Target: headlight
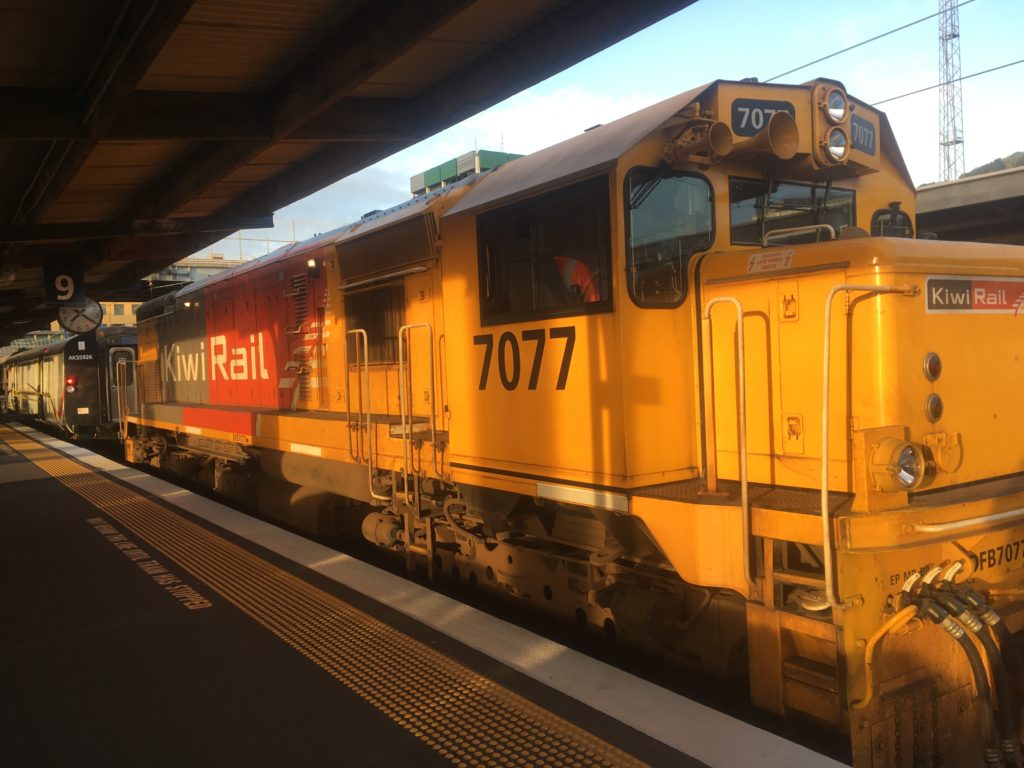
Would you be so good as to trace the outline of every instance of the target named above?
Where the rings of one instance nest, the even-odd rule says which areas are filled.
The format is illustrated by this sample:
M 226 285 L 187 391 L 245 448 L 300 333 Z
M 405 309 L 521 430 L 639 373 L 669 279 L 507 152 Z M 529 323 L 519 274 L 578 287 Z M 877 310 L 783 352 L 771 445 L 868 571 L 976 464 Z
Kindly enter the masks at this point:
M 919 487 L 924 480 L 928 468 L 923 448 L 917 444 L 893 438 L 883 439 L 875 448 L 871 457 L 871 471 L 873 479 L 882 491 L 912 491 Z
M 849 110 L 847 98 L 841 90 L 837 89 L 832 89 L 827 94 L 825 100 L 825 112 L 831 122 L 835 124 L 840 123 L 846 119 Z
M 849 143 L 845 132 L 840 127 L 835 127 L 830 130 L 828 134 L 826 147 L 829 158 L 835 162 L 842 162 L 847 157 Z
M 908 443 L 900 450 L 895 462 L 894 469 L 896 480 L 903 488 L 910 490 L 918 486 L 923 479 L 925 465 L 922 451 L 914 445 Z

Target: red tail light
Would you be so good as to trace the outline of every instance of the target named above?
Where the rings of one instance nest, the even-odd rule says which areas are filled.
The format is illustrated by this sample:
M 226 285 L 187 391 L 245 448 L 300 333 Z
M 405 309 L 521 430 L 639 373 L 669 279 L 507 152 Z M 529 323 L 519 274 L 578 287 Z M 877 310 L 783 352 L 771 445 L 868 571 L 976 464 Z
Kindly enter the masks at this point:
M 76 391 L 77 383 L 77 375 L 68 375 L 65 380 L 65 388 L 67 393 L 73 393 Z

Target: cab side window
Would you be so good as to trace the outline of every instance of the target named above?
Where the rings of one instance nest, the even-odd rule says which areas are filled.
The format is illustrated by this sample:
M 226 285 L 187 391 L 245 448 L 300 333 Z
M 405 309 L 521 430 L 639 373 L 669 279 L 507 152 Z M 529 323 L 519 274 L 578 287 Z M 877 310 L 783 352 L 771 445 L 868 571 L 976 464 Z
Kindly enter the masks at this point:
M 480 215 L 477 220 L 479 269 L 482 325 L 604 312 L 611 310 L 610 273 L 610 230 L 608 178 L 601 176 Z
M 675 307 L 682 303 L 687 293 L 687 261 L 694 252 L 709 249 L 713 239 L 713 203 L 711 187 L 703 177 L 650 168 L 636 168 L 628 173 L 625 185 L 628 233 L 627 276 L 630 296 L 637 305 L 643 307 Z

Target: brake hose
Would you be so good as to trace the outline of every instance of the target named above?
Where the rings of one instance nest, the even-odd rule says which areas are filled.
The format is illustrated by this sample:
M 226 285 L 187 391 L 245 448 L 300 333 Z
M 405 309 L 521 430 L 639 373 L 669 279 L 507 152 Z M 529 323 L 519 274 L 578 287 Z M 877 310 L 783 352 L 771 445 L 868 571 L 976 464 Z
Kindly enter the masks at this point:
M 862 699 L 851 703 L 852 708 L 858 710 L 864 709 L 872 702 L 874 692 L 872 666 L 875 648 L 885 635 L 900 628 L 909 622 L 918 612 L 917 606 L 911 605 L 902 609 L 894 615 L 877 630 L 868 641 L 865 649 L 864 672 L 864 695 Z
M 966 655 L 973 673 L 983 716 L 983 731 L 986 745 L 983 752 L 985 763 L 988 768 L 1003 768 L 1003 762 L 1000 751 L 994 714 L 992 704 L 992 695 L 984 663 L 979 652 L 962 627 L 954 621 L 946 609 L 932 599 L 926 597 L 915 599 L 920 615 L 928 619 L 943 629 L 957 641 Z
M 990 634 L 986 632 L 984 623 L 970 611 L 967 606 L 947 591 L 933 587 L 926 587 L 928 595 L 937 602 L 978 638 L 982 645 L 992 671 L 992 676 L 997 688 L 998 702 L 998 724 L 1000 736 L 1000 748 L 1005 760 L 1010 764 L 1019 768 L 1020 764 L 1017 752 L 1017 740 L 1015 722 L 1017 718 L 1017 704 L 1001 654 Z

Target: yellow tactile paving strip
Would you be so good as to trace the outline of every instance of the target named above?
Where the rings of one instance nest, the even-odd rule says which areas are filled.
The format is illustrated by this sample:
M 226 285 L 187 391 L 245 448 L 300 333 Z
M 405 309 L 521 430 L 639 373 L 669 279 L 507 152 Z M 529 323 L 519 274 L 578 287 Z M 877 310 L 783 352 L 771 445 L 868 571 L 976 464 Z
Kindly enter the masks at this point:
M 278 568 L 121 485 L 0 424 L 0 438 L 48 474 L 168 556 L 223 597 L 441 755 L 459 766 L 642 766 L 641 761 L 493 681 L 335 597 Z

